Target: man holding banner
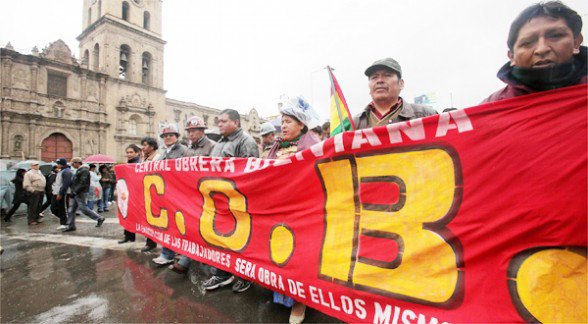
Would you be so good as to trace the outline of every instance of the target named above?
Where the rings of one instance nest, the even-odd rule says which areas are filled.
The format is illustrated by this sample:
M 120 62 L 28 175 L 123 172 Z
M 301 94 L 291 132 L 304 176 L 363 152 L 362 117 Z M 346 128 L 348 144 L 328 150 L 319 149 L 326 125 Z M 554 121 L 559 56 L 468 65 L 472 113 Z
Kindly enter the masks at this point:
M 581 45 L 583 38 L 581 33 L 582 25 L 582 20 L 577 12 L 558 1 L 553 1 L 544 3 L 538 3 L 527 8 L 512 22 L 507 40 L 509 61 L 499 70 L 497 77 L 508 85 L 483 101 L 491 102 L 528 94 L 535 92 L 560 88 L 568 86 L 587 83 L 587 48 Z
M 370 95 L 373 101 L 368 105 L 363 112 L 354 117 L 354 124 L 357 129 L 371 128 L 407 120 L 429 116 L 437 114 L 435 110 L 428 106 L 404 102 L 400 95 L 404 87 L 404 82 L 402 75 L 401 67 L 397 61 L 391 58 L 385 58 L 375 61 L 372 65 L 366 69 L 365 74 L 368 78 L 369 82 Z
M 189 148 L 179 143 L 178 139 L 180 135 L 178 127 L 176 124 L 168 124 L 163 127 L 160 136 L 163 140 L 165 146 L 161 160 L 170 160 L 192 155 Z M 166 265 L 174 262 L 175 252 L 167 247 L 162 247 L 162 250 L 160 254 L 157 258 L 152 259 L 153 262 L 159 265 Z
M 235 110 L 231 109 L 224 109 L 220 114 L 218 121 L 219 131 L 222 137 L 212 150 L 210 156 L 217 157 L 259 157 L 259 152 L 256 141 L 251 136 L 244 132 L 241 126 L 239 113 Z M 228 285 L 234 280 L 234 276 L 229 272 L 216 268 L 212 268 L 213 276 L 204 283 L 205 290 L 213 290 Z M 243 292 L 251 287 L 251 281 L 239 279 L 232 287 L 233 292 Z
M 356 131 L 345 131 L 284 159 L 231 159 L 257 155 L 255 142 L 242 132 L 237 111 L 221 111 L 219 126 L 223 138 L 210 155 L 225 158 L 220 160 L 200 157 L 117 166 L 117 175 L 127 182 L 130 206 L 126 218 L 119 212 L 121 225 L 128 229 L 138 228 L 170 249 L 219 269 L 204 285 L 208 291 L 232 283 L 235 274 L 320 311 L 348 322 L 411 323 L 587 322 L 588 162 L 587 85 L 571 86 L 533 94 L 435 115 L 431 108 L 405 103 L 398 95 L 403 87 L 400 65 L 392 59 L 382 59 L 367 69 L 373 101 L 357 119 Z M 560 18 L 539 15 L 524 18 L 513 49 L 514 66 L 527 66 L 516 44 L 527 28 L 543 21 L 530 39 L 548 43 L 568 32 L 565 26 L 542 29 L 549 22 L 561 22 Z M 563 63 L 556 54 L 535 62 L 538 68 Z M 249 288 L 250 282 L 242 281 L 239 291 Z M 563 53 L 563 47 L 553 45 L 552 50 Z

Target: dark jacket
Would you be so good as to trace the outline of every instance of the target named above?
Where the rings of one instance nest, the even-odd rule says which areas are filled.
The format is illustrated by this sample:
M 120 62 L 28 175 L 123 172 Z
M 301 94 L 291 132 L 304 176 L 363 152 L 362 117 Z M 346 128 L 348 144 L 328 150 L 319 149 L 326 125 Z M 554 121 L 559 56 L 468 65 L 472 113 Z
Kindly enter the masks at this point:
M 209 156 L 215 144 L 215 143 L 206 136 L 203 136 L 202 138 L 195 142 L 191 144 L 190 148 L 192 157 L 193 156 Z
M 221 157 L 259 157 L 259 150 L 257 144 L 254 139 L 243 131 L 244 130 L 240 128 L 232 134 L 226 137 L 224 135 L 215 145 L 211 152 L 210 156 Z
M 141 161 L 141 160 L 140 156 L 138 156 L 129 160 L 128 161 L 127 163 L 140 163 Z
M 25 202 L 26 198 L 24 189 L 23 188 L 23 183 L 24 177 L 17 174 L 14 179 L 10 181 L 13 182 L 15 186 L 14 201 L 17 202 Z
M 61 187 L 59 191 L 59 196 L 64 197 L 67 193 L 68 189 L 70 188 L 73 176 L 73 173 L 70 167 L 71 166 L 65 166 L 63 170 L 61 171 L 62 175 L 62 182 Z
M 115 182 L 115 178 L 114 175 L 107 170 L 103 171 L 105 172 L 101 172 L 101 174 L 100 183 L 103 189 L 105 188 L 109 188 L 110 187 L 112 182 Z
M 71 185 L 71 190 L 73 195 L 77 195 L 83 193 L 88 193 L 90 186 L 91 176 L 88 168 L 84 166 L 80 166 L 82 167 L 78 168 L 73 178 Z
M 47 176 L 46 179 L 46 184 L 45 191 L 47 195 L 51 195 L 52 191 L 52 186 L 56 179 L 57 174 L 56 172 L 52 170 Z
M 541 90 L 535 90 L 515 79 L 512 74 L 513 68 L 508 61 L 497 73 L 497 77 L 502 81 L 507 84 L 504 88 L 494 93 L 482 101 L 482 103 L 492 102 L 506 99 L 538 92 Z M 588 59 L 587 48 L 581 45 L 579 54 L 573 57 L 575 68 L 577 73 L 574 76 L 574 80 L 571 85 L 585 84 L 588 83 L 587 72 L 587 61 Z
M 400 122 L 408 120 L 415 119 L 438 114 L 435 110 L 428 106 L 424 105 L 416 104 L 412 104 L 407 102 L 403 100 L 402 106 L 397 118 L 389 121 L 389 124 Z M 369 115 L 371 108 L 370 104 L 365 107 L 363 112 L 357 115 L 353 118 L 354 124 L 356 129 L 362 129 L 369 128 Z
M 307 132 L 301 136 L 297 143 L 297 152 L 299 152 L 311 147 L 313 145 L 319 142 L 311 133 L 309 130 L 308 132 Z M 270 159 L 275 159 L 277 154 L 277 152 L 280 148 L 280 142 L 282 141 L 277 140 L 279 141 L 275 141 L 268 153 L 267 158 Z
M 185 146 L 177 142 L 178 143 L 174 144 L 169 152 L 164 148 L 163 154 L 161 158 L 161 160 L 168 160 L 175 159 L 183 157 L 190 156 L 190 150 Z

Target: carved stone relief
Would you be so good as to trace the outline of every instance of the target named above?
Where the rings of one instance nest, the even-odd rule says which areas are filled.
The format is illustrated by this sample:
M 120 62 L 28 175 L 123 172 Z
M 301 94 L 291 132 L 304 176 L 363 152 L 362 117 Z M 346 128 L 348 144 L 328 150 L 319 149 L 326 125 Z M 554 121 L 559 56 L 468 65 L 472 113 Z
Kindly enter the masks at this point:
M 23 142 L 24 140 L 23 136 L 19 135 L 15 135 L 13 139 L 13 150 L 14 152 L 18 152 L 22 151 Z
M 51 44 L 42 51 L 41 57 L 60 62 L 68 64 L 72 64 L 76 61 L 73 57 L 71 51 L 68 47 L 63 40 L 59 39 Z
M 16 88 L 25 89 L 29 90 L 29 73 L 23 69 L 22 68 L 18 68 L 14 70 L 13 71 L 13 87 Z
M 97 96 L 98 97 L 97 93 L 97 89 L 95 85 L 93 84 L 89 84 L 87 88 L 87 100 L 89 101 L 98 102 Z

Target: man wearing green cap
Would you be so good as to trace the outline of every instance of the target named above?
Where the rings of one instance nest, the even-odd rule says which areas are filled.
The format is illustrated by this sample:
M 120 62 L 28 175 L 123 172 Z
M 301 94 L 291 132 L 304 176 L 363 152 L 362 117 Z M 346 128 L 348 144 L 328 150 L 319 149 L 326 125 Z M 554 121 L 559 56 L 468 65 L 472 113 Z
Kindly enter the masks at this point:
M 417 104 L 413 104 L 406 102 L 400 97 L 400 93 L 404 86 L 401 67 L 397 61 L 391 58 L 385 58 L 376 61 L 366 69 L 365 74 L 368 77 L 370 94 L 372 98 L 372 102 L 365 108 L 363 112 L 354 117 L 354 125 L 359 129 L 376 127 L 407 120 L 429 116 L 437 114 L 435 110 L 428 106 Z

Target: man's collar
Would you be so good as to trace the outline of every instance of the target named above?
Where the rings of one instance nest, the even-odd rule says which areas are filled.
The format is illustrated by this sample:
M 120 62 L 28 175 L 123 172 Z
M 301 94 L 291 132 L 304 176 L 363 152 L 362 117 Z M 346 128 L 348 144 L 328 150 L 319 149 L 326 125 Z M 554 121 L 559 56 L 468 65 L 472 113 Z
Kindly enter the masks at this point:
M 410 119 L 415 117 L 414 111 L 412 105 L 404 102 L 404 99 L 401 97 L 399 97 L 399 101 L 401 102 L 401 106 L 400 110 L 399 115 L 400 116 L 404 118 Z M 371 109 L 375 109 L 375 106 L 373 105 L 373 101 L 365 107 L 365 113 L 370 113 Z
M 206 141 L 205 139 L 206 135 L 203 136 L 195 142 L 192 144 L 197 147 L 202 147 L 204 146 Z
M 239 127 L 237 130 L 230 135 L 225 137 L 224 135 L 221 139 L 221 141 L 232 141 L 236 139 L 243 131 L 242 128 Z

